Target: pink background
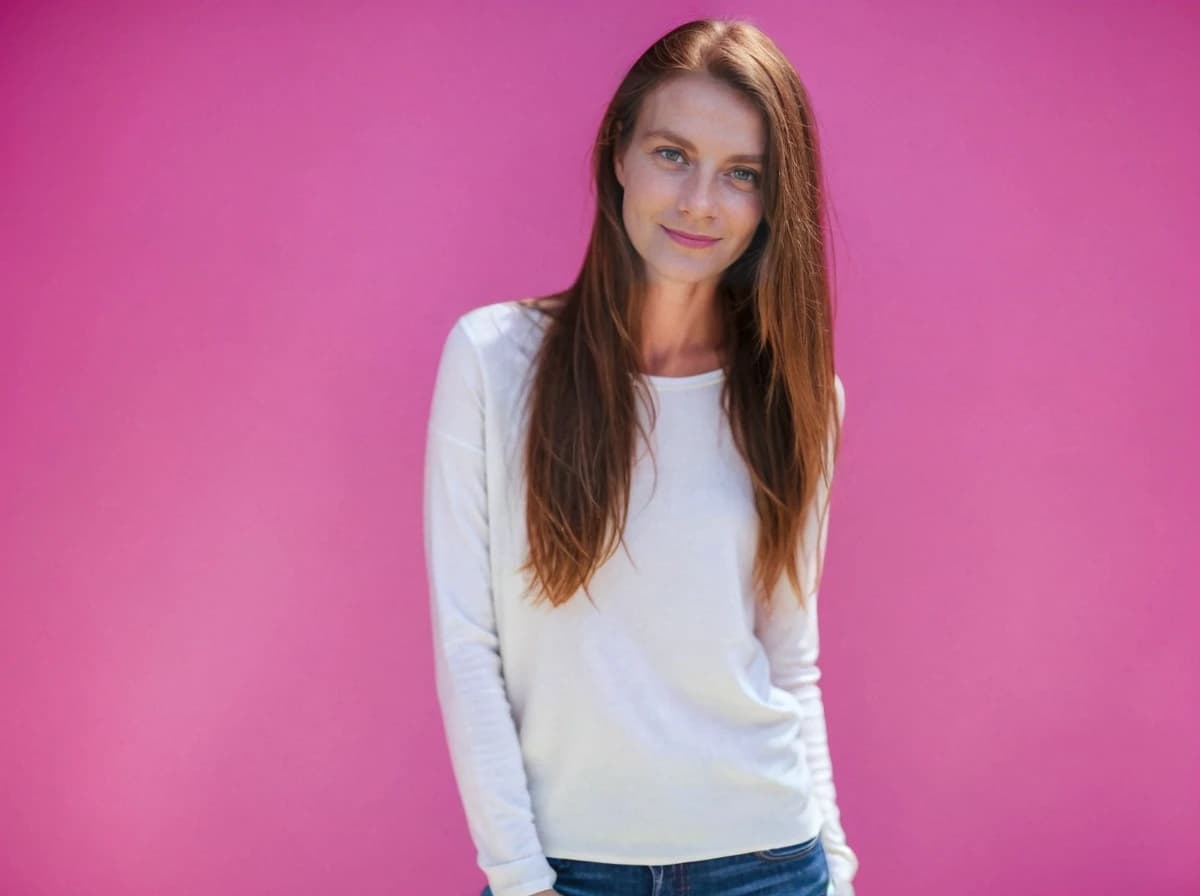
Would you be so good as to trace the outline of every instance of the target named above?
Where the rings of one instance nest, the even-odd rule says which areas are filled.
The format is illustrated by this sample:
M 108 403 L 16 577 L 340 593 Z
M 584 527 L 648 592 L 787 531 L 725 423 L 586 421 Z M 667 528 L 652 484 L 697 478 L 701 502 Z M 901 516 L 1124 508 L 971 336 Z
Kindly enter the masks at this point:
M 586 158 L 603 107 L 629 63 L 659 34 L 697 14 L 748 15 L 778 40 L 812 90 L 823 135 L 837 242 L 839 366 L 849 406 L 823 593 L 824 688 L 844 824 L 861 859 L 862 896 L 1052 893 L 1191 895 L 1200 892 L 1200 576 L 1196 573 L 1198 398 L 1200 12 L 1195 4 L 912 3 L 613 3 L 575 8 L 545 3 L 147 5 L 94 12 L 62 3 L 7 3 L 0 15 L 0 102 L 4 188 L 0 214 L 0 892 L 7 894 L 477 894 L 483 883 L 454 788 L 433 689 L 420 519 L 424 424 L 437 354 L 451 321 L 468 307 L 558 289 L 577 271 L 592 213 Z

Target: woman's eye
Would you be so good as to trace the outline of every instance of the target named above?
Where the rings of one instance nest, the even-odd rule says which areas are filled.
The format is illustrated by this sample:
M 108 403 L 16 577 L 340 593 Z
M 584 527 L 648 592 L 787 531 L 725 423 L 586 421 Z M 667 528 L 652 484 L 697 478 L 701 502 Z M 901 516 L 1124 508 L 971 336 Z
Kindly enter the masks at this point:
M 752 169 L 744 168 L 739 168 L 734 170 L 736 174 L 747 175 L 743 177 L 735 177 L 734 179 L 747 184 L 756 184 L 760 181 L 760 176 L 758 172 Z M 683 162 L 683 153 L 679 150 L 667 147 L 656 149 L 655 153 L 671 162 Z M 678 159 L 670 157 L 672 154 L 679 157 Z

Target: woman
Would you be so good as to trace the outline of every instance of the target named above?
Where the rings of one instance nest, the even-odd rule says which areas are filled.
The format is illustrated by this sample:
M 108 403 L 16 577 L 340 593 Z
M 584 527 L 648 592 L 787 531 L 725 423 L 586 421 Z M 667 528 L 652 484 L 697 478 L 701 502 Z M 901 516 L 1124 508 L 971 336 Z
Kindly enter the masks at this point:
M 817 147 L 808 99 L 794 70 L 771 40 L 745 21 L 703 20 L 681 26 L 659 40 L 635 63 L 608 107 L 593 154 L 599 208 L 580 275 L 570 289 L 538 301 L 494 302 L 461 315 L 445 340 L 435 384 L 427 444 L 425 518 L 437 689 L 457 784 L 490 896 L 569 896 L 850 895 L 858 863 L 840 825 L 818 678 L 817 588 L 828 526 L 828 498 L 845 401 L 834 366 Z

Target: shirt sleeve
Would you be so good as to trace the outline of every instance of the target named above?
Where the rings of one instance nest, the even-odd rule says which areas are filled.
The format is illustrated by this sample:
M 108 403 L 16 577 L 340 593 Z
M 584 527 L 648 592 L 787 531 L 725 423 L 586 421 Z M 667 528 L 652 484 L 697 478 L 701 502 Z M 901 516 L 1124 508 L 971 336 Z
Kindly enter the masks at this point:
M 841 823 L 831 761 L 822 693 L 818 683 L 821 675 L 817 661 L 819 652 L 817 563 L 824 558 L 830 514 L 819 515 L 832 483 L 832 441 L 830 442 L 830 477 L 819 483 L 804 529 L 801 579 L 806 587 L 806 609 L 801 608 L 786 574 L 773 595 L 771 613 L 759 613 L 756 629 L 770 661 L 772 682 L 795 696 L 801 707 L 801 735 L 813 782 L 814 796 L 820 806 L 823 819 L 821 837 L 830 867 L 830 895 L 854 896 L 853 880 L 859 865 L 858 858 L 849 845 Z M 839 377 L 835 379 L 838 421 L 844 420 L 844 390 Z
M 453 770 L 480 868 L 486 875 L 494 896 L 526 896 L 552 887 L 557 876 L 545 857 L 535 825 L 521 749 L 504 681 L 491 589 L 486 471 L 484 377 L 478 354 L 460 317 L 446 338 L 437 371 L 428 426 L 424 478 L 424 541 L 430 597 L 436 689 Z

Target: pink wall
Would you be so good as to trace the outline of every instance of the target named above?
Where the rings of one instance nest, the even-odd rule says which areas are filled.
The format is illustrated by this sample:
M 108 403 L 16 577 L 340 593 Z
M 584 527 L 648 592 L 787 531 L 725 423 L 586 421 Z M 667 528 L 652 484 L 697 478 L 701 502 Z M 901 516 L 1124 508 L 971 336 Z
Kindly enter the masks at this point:
M 697 13 L 747 14 L 776 36 L 816 98 L 835 205 L 841 370 L 849 409 L 823 596 L 824 683 L 844 824 L 861 858 L 863 896 L 1057 893 L 1182 895 L 1200 893 L 1200 582 L 1194 562 L 1200 492 L 1197 398 L 1200 15 L 1193 4 L 1094 3 L 1070 12 L 1033 3 L 717 4 L 619 2 L 573 10 L 551 1 L 524 4 L 248 4 L 241 12 L 198 3 L 91 12 L 65 4 L 6 4 L 0 15 L 0 209 L 0 892 L 6 894 L 467 894 L 482 887 L 449 769 L 432 684 L 420 521 L 422 436 L 437 350 L 453 317 L 472 306 L 558 288 L 576 272 L 590 217 L 586 154 L 602 109 L 623 70 L 654 37 Z

